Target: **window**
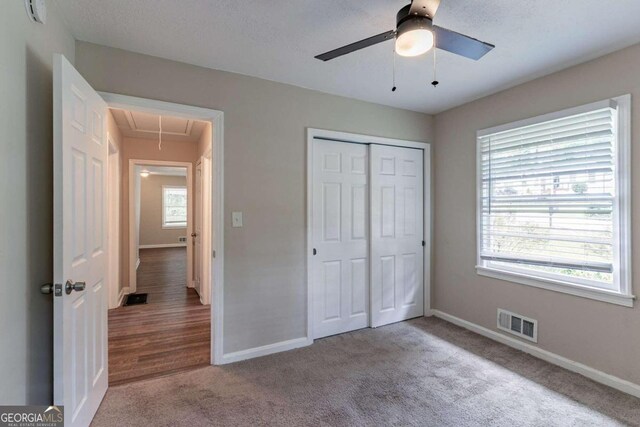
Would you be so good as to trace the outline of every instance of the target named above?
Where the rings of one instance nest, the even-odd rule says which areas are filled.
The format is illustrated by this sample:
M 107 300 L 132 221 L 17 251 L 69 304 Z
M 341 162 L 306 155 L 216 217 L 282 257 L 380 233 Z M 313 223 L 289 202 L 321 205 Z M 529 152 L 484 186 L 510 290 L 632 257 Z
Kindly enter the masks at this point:
M 163 195 L 162 199 L 163 209 L 163 228 L 187 228 L 187 191 L 186 187 L 170 186 L 163 186 L 162 189 Z
M 630 306 L 632 302 L 630 283 L 629 163 L 630 139 L 630 96 L 625 96 L 478 132 L 478 274 Z

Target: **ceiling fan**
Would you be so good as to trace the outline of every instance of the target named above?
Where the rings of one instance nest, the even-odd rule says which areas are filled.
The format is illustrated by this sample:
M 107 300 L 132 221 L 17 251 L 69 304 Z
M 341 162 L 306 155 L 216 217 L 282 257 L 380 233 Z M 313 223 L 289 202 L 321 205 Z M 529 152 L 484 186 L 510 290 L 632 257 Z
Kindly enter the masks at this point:
M 399 10 L 396 17 L 396 29 L 385 32 L 322 54 L 314 57 L 323 61 L 328 61 L 353 52 L 388 40 L 395 39 L 395 52 L 401 56 L 410 57 L 422 55 L 434 47 L 475 60 L 480 59 L 496 46 L 447 29 L 433 25 L 433 20 L 441 0 L 413 0 L 410 4 Z

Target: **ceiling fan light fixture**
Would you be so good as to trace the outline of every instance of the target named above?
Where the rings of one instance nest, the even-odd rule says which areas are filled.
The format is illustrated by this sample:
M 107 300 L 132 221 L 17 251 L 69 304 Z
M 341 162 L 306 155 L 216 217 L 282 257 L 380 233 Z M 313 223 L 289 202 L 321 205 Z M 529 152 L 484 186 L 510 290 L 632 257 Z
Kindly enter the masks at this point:
M 434 35 L 431 29 L 431 21 L 427 19 L 418 18 L 405 21 L 398 27 L 395 45 L 396 54 L 407 57 L 413 57 L 421 55 L 427 52 L 433 48 L 435 42 Z

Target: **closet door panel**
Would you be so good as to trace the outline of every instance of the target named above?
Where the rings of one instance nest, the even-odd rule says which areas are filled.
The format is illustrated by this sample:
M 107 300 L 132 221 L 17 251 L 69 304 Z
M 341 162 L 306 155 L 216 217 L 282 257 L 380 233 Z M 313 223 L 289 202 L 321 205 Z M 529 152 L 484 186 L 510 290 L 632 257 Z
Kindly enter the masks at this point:
M 368 149 L 366 145 L 317 140 L 313 144 L 313 165 L 312 228 L 313 246 L 317 252 L 312 259 L 313 338 L 319 338 L 366 327 L 369 323 L 369 263 L 368 256 L 369 222 L 368 157 Z
M 424 264 L 423 227 L 424 192 L 423 187 L 423 150 L 377 145 L 370 145 L 371 227 L 371 326 L 375 327 L 404 320 L 423 315 L 424 309 L 423 262 Z

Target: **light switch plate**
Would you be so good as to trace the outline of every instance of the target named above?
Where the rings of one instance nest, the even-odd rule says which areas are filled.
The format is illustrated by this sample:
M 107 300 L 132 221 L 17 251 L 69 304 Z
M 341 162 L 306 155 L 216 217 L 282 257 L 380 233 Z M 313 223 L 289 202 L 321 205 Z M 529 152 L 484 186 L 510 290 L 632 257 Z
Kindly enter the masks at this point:
M 232 227 L 237 228 L 242 227 L 243 225 L 243 219 L 242 212 L 232 212 Z

